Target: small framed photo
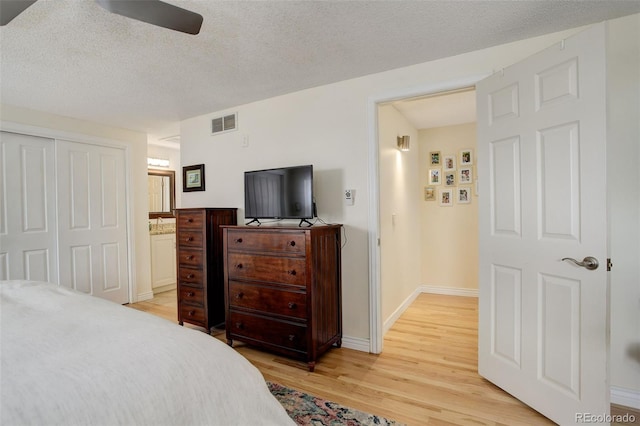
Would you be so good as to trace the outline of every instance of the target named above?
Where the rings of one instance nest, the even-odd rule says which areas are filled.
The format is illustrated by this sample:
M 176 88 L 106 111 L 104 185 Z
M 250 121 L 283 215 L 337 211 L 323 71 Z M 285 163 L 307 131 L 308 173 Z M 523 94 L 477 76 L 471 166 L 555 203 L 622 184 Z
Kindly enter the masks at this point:
M 457 190 L 457 195 L 456 199 L 458 204 L 469 204 L 471 201 L 471 188 L 470 186 L 468 187 L 458 187 Z
M 456 186 L 456 172 L 454 171 L 447 171 L 443 173 L 443 181 L 445 186 Z
M 472 165 L 473 163 L 473 150 L 471 149 L 464 149 L 460 151 L 460 166 L 465 166 Z
M 200 165 L 186 166 L 183 167 L 183 192 L 200 191 L 205 191 L 205 183 L 204 164 L 198 164 Z
M 429 153 L 430 159 L 430 165 L 433 166 L 439 166 L 441 163 L 441 155 L 440 151 L 433 151 Z
M 453 204 L 453 190 L 451 189 L 444 189 L 439 191 L 439 200 L 440 206 L 452 206 Z
M 435 201 L 436 197 L 436 189 L 433 187 L 425 187 L 424 190 L 424 197 L 425 201 Z
M 441 183 L 441 169 L 439 168 L 432 168 L 434 169 L 429 169 L 429 173 L 428 180 L 429 185 L 440 185 Z
M 472 168 L 470 167 L 464 167 L 459 170 L 458 175 L 458 184 L 461 185 L 469 184 L 469 185 L 473 183 L 473 175 Z
M 456 160 L 455 156 L 451 155 L 449 156 L 444 156 L 443 161 L 443 169 L 445 172 L 448 171 L 454 171 L 456 168 Z

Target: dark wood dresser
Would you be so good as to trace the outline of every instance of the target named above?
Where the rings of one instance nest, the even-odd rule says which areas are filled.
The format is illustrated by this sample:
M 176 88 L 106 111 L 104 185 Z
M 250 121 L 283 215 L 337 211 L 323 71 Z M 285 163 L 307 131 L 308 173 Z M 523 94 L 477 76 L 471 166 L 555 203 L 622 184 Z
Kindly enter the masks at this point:
M 310 372 L 314 370 L 317 358 L 334 345 L 340 348 L 342 341 L 341 279 L 341 224 L 305 228 L 295 227 L 257 227 L 243 226 L 233 227 L 223 226 L 226 333 L 227 343 L 232 346 L 234 339 L 285 355 L 306 361 Z
M 224 301 L 223 246 L 221 225 L 235 225 L 237 221 L 237 208 L 189 208 L 176 210 L 177 293 L 178 305 L 178 319 L 180 326 L 185 322 L 201 326 L 210 331 L 212 327 L 225 322 Z

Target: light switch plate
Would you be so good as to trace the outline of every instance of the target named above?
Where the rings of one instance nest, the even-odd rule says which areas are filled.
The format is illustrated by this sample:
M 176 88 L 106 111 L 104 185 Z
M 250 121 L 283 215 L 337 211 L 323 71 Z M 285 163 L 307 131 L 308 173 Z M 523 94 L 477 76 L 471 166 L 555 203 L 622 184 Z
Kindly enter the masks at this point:
M 354 205 L 355 193 L 355 189 L 345 189 L 344 191 L 344 195 L 345 205 L 350 206 Z

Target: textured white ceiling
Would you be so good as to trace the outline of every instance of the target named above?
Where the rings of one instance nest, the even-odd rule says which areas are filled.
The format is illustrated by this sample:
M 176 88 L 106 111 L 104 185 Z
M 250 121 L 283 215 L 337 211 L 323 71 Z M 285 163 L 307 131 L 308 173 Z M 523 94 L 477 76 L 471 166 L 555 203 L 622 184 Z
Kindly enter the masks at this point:
M 0 28 L 0 102 L 154 134 L 180 120 L 311 87 L 431 60 L 639 12 L 640 0 L 554 1 L 254 1 L 174 0 L 167 2 L 203 14 L 204 23 L 200 34 L 195 36 L 179 33 L 109 13 L 90 0 L 39 0 L 8 25 Z

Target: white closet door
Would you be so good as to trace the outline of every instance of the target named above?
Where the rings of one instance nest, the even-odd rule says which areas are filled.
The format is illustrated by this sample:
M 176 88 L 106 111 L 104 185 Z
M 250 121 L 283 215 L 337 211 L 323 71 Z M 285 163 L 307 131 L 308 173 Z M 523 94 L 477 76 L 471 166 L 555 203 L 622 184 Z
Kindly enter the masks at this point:
M 54 140 L 0 131 L 0 279 L 26 279 L 56 282 L 58 277 L 56 242 L 55 168 L 54 158 Z
M 58 140 L 57 147 L 59 221 L 60 284 L 65 286 L 119 303 L 129 303 L 127 227 L 126 213 L 125 153 L 123 149 Z

